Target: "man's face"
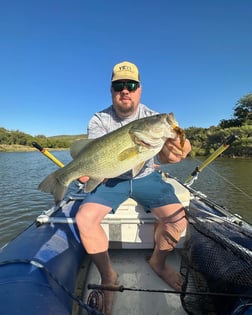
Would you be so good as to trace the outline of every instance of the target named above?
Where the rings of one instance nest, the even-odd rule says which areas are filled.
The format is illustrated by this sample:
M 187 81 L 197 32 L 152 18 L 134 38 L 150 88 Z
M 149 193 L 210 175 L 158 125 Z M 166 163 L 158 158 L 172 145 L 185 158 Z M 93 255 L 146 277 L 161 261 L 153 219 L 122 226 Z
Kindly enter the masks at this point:
M 113 82 L 112 83 L 111 90 L 113 106 L 118 116 L 122 118 L 130 116 L 134 114 L 137 110 L 138 106 L 140 102 L 141 94 L 141 88 L 140 83 L 134 81 L 128 80 L 121 80 Z

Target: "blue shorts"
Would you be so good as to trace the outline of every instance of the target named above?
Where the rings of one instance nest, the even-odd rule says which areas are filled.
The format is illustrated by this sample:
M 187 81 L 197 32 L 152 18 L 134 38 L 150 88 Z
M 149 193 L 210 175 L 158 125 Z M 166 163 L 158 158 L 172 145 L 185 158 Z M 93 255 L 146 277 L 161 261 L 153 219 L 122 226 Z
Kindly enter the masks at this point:
M 90 202 L 105 205 L 111 208 L 113 213 L 115 212 L 121 203 L 122 203 L 130 197 L 143 206 L 146 212 L 150 212 L 152 208 L 157 208 L 169 204 L 176 204 L 180 202 L 175 194 L 174 189 L 172 185 L 163 181 L 161 176 L 158 172 L 154 172 L 142 178 L 135 179 L 123 180 L 116 178 L 107 180 L 104 184 L 100 184 L 95 190 L 88 194 L 86 198 L 83 200 L 82 204 Z

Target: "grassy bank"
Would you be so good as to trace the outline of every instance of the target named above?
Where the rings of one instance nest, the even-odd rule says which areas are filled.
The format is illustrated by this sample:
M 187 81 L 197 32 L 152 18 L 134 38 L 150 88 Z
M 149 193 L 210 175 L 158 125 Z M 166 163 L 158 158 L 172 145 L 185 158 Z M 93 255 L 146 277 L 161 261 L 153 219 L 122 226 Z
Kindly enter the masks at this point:
M 1 144 L 0 147 L 0 152 L 27 152 L 36 151 L 38 150 L 34 148 L 29 146 L 19 145 L 11 145 Z M 52 149 L 47 149 L 48 151 L 59 150 L 67 150 L 69 149 L 57 148 L 59 149 L 56 148 Z

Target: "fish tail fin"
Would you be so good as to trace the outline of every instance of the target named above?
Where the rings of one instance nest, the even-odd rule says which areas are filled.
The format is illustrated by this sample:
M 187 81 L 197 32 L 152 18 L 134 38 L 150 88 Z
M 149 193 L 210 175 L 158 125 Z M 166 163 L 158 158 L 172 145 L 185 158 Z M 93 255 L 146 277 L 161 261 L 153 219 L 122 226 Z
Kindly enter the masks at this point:
M 56 205 L 57 204 L 62 200 L 66 192 L 67 188 L 67 186 L 61 184 L 57 179 L 55 172 L 46 177 L 39 185 L 38 188 L 42 191 L 47 193 L 51 193 L 54 197 Z

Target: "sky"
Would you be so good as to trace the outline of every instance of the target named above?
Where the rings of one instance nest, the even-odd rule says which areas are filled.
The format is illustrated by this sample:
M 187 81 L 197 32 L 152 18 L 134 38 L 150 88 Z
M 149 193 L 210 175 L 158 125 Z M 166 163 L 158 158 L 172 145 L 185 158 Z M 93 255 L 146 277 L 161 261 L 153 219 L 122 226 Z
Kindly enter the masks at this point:
M 141 73 L 142 93 L 141 102 L 154 110 L 164 113 L 173 112 L 182 128 L 217 126 L 222 119 L 232 119 L 234 107 L 242 96 L 252 92 L 252 0 L 129 0 L 125 1 L 105 0 L 0 0 L 0 126 L 8 130 L 18 130 L 34 136 L 77 135 L 86 133 L 88 121 L 94 113 L 111 105 L 110 82 L 112 69 L 115 64 L 122 61 L 131 61 L 137 65 Z

